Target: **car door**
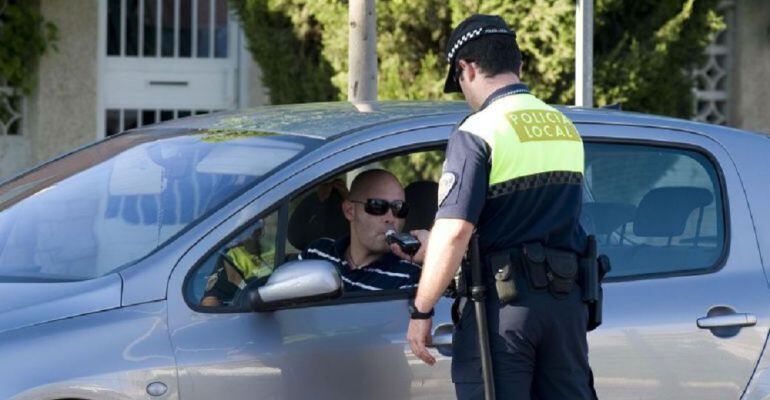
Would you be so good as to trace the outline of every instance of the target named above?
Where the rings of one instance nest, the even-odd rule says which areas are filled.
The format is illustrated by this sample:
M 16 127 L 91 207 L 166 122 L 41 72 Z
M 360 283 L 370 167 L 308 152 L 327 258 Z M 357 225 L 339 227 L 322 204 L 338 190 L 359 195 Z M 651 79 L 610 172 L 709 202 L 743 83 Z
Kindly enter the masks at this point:
M 201 239 L 179 262 L 169 281 L 168 297 L 171 338 L 178 367 L 181 397 L 187 400 L 225 397 L 229 400 L 248 399 L 330 399 L 353 398 L 384 399 L 405 398 L 442 399 L 454 396 L 449 369 L 451 358 L 436 353 L 439 362 L 431 368 L 413 357 L 405 340 L 408 321 L 406 293 L 355 297 L 299 308 L 260 313 L 224 306 L 212 310 L 199 307 L 199 300 L 218 251 L 241 235 L 261 229 L 263 254 L 281 254 L 289 211 L 288 200 L 299 191 L 372 158 L 392 150 L 442 144 L 452 128 L 445 125 L 392 133 L 378 132 L 356 144 L 340 138 L 336 153 L 300 171 L 241 210 Z M 437 308 L 434 326 L 447 333 L 451 323 L 449 312 L 451 299 L 443 299 Z
M 739 398 L 754 371 L 768 334 L 768 284 L 763 272 L 756 239 L 743 188 L 730 157 L 718 143 L 698 133 L 648 127 L 580 124 L 579 129 L 586 141 L 586 172 L 587 190 L 583 219 L 588 230 L 597 235 L 600 252 L 610 255 L 614 267 L 604 285 L 604 324 L 589 335 L 590 357 L 600 398 L 625 399 L 716 399 Z

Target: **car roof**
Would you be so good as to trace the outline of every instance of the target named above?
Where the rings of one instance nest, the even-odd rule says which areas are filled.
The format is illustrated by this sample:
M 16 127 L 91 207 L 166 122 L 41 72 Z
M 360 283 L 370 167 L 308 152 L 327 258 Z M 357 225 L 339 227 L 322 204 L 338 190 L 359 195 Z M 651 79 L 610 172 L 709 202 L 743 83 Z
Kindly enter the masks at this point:
M 433 116 L 447 115 L 447 123 L 457 123 L 471 112 L 465 101 L 380 101 L 356 106 L 349 102 L 334 102 L 260 106 L 248 109 L 195 116 L 170 121 L 146 127 L 153 130 L 164 129 L 203 131 L 218 133 L 257 132 L 271 134 L 301 136 L 324 140 L 333 140 L 367 128 L 394 122 Z M 712 136 L 741 134 L 769 136 L 763 133 L 746 131 L 675 118 L 603 108 L 585 108 L 569 106 L 554 106 L 576 123 L 619 124 L 668 128 L 676 130 L 697 131 Z
M 463 102 L 405 101 L 385 101 L 357 106 L 349 102 L 307 103 L 302 104 L 263 106 L 248 109 L 198 116 L 170 121 L 152 126 L 158 128 L 204 130 L 220 133 L 247 131 L 304 136 L 327 140 L 333 139 L 364 128 L 412 118 L 449 114 L 463 115 L 469 112 L 468 106 Z

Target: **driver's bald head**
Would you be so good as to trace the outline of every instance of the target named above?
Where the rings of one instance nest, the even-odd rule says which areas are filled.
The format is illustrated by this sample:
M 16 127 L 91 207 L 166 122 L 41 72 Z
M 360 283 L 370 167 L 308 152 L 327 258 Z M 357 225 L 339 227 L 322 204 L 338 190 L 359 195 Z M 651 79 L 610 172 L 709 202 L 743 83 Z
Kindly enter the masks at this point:
M 356 177 L 351 184 L 349 198 L 352 199 L 362 201 L 366 199 L 371 193 L 375 192 L 378 188 L 399 186 L 399 187 L 403 197 L 403 188 L 397 178 L 391 173 L 385 170 L 379 169 L 371 169 L 363 172 L 356 176 Z

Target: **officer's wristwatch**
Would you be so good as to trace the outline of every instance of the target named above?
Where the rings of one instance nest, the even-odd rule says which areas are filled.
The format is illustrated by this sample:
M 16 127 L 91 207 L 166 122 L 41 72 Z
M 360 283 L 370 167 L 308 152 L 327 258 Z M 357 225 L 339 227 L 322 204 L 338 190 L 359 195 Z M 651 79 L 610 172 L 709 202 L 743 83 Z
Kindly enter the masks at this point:
M 432 309 L 428 312 L 420 312 L 414 303 L 414 299 L 409 299 L 408 306 L 410 317 L 411 319 L 424 320 L 432 318 L 434 315 L 434 309 Z

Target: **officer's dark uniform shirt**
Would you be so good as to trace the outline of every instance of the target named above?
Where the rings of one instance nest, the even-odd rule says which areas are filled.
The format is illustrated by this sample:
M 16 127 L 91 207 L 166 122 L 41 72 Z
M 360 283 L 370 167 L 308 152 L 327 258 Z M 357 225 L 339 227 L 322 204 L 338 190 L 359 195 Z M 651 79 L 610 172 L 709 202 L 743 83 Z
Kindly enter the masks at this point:
M 421 268 L 415 264 L 400 258 L 392 253 L 388 252 L 374 262 L 356 269 L 351 268 L 344 255 L 350 243 L 350 237 L 344 237 L 336 241 L 330 238 L 322 238 L 313 242 L 300 254 L 300 259 L 325 259 L 335 264 L 340 272 L 346 292 L 355 291 L 369 291 L 403 289 L 416 288 L 419 281 Z
M 582 173 L 556 171 L 532 174 L 489 186 L 493 152 L 488 143 L 478 135 L 463 130 L 464 122 L 507 96 L 529 96 L 524 102 L 539 102 L 524 84 L 513 84 L 495 91 L 485 102 L 479 110 L 465 119 L 450 137 L 439 190 L 439 207 L 436 218 L 454 218 L 466 220 L 474 224 L 479 234 L 481 252 L 507 249 L 523 243 L 539 241 L 547 246 L 582 252 L 585 247 L 585 234 L 579 224 L 579 217 L 582 199 Z M 507 115 L 509 124 L 528 122 L 544 128 L 554 122 L 548 132 L 555 135 L 570 133 L 552 128 L 557 125 L 571 126 L 571 122 L 561 120 L 556 118 L 567 118 L 554 110 L 530 115 L 523 120 Z M 507 146 L 504 151 L 524 152 L 523 143 L 498 143 L 497 146 Z M 518 154 L 515 158 L 524 159 L 525 154 Z M 579 137 L 574 130 L 573 135 Z

